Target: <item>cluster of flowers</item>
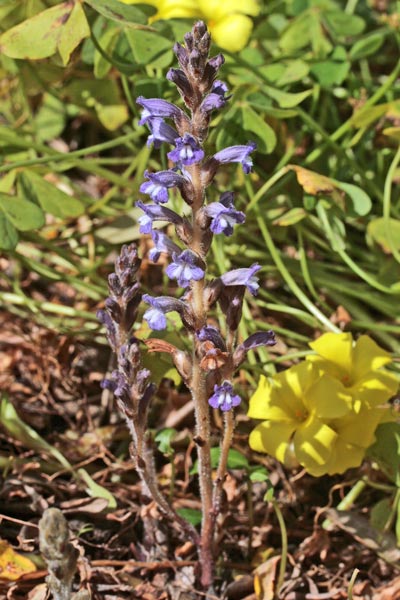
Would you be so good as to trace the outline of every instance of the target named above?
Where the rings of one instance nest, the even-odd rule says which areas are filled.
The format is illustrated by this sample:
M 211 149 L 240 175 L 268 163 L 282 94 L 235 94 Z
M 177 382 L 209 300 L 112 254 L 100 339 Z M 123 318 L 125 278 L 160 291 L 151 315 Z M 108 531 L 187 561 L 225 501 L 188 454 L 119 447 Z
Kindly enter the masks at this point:
M 181 298 L 167 296 L 155 297 L 145 294 L 142 299 L 150 305 L 143 318 L 153 330 L 163 330 L 167 325 L 166 313 L 178 311 L 187 330 L 195 335 L 197 349 L 205 370 L 213 372 L 214 392 L 209 401 L 210 405 L 227 411 L 241 401 L 234 393 L 231 382 L 227 380 L 243 360 L 247 351 L 262 345 L 270 345 L 276 342 L 271 331 L 254 334 L 234 351 L 228 352 L 223 336 L 218 329 L 207 324 L 207 314 L 218 300 L 226 318 L 230 332 L 236 332 L 240 321 L 245 289 L 255 296 L 259 286 L 256 274 L 261 267 L 257 264 L 229 271 L 205 286 L 206 256 L 214 234 L 232 235 L 234 226 L 245 221 L 244 213 L 235 209 L 233 192 L 223 192 L 218 201 L 206 203 L 206 190 L 213 180 L 221 163 L 240 163 L 246 175 L 250 172 L 252 165 L 250 154 L 256 148 L 254 143 L 228 147 L 207 158 L 201 144 L 207 135 L 211 112 L 222 108 L 228 100 L 226 84 L 215 77 L 223 61 L 223 55 L 218 55 L 208 60 L 201 56 L 191 33 L 185 37 L 186 47 L 176 44 L 174 48 L 181 69 L 170 69 L 166 77 L 176 84 L 185 103 L 191 112 L 192 118 L 179 107 L 163 99 L 138 97 L 137 101 L 143 108 L 139 123 L 150 128 L 148 143 L 158 147 L 164 142 L 173 147 L 167 155 L 174 167 L 155 173 L 145 172 L 146 181 L 140 187 L 141 192 L 149 196 L 154 203 L 146 204 L 139 200 L 136 204 L 144 213 L 139 219 L 141 234 L 151 234 L 155 246 L 149 253 L 150 260 L 157 261 L 163 252 L 172 257 L 165 274 L 188 292 Z M 169 188 L 177 188 L 192 212 L 190 219 L 176 213 L 165 205 L 169 201 Z M 187 355 L 183 360 L 182 353 L 168 347 L 177 367 L 186 383 L 190 386 L 190 360 Z M 152 229 L 155 221 L 173 224 L 182 247 L 175 243 L 163 231 Z M 209 33 L 198 25 L 196 33 L 209 51 Z M 173 126 L 164 120 L 169 118 Z M 223 382 L 219 383 L 222 374 Z
M 369 336 L 363 335 L 354 343 L 351 333 L 326 333 L 310 345 L 316 354 L 308 356 L 306 360 L 268 379 L 262 376 L 257 390 L 250 400 L 249 417 L 265 420 L 253 430 L 250 436 L 250 445 L 254 450 L 270 454 L 286 465 L 300 464 L 313 476 L 341 473 L 347 469 L 360 466 L 367 449 L 374 441 L 376 428 L 381 422 L 392 419 L 390 409 L 385 403 L 396 393 L 399 383 L 397 378 L 382 367 L 392 361 L 390 355 L 376 344 Z
M 254 24 L 249 16 L 257 16 L 260 11 L 258 0 L 248 0 L 244 2 L 240 0 L 166 0 L 120 0 L 127 4 L 147 4 L 155 7 L 157 11 L 150 21 L 171 19 L 175 18 L 200 19 L 206 22 L 214 40 L 221 48 L 234 52 L 238 52 L 246 46 Z

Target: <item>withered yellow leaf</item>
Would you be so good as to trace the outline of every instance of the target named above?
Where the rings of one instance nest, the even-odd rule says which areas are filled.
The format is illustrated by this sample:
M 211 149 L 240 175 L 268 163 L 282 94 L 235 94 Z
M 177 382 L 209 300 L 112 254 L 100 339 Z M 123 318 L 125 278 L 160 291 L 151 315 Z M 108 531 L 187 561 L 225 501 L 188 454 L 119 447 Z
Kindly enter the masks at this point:
M 0 579 L 15 580 L 19 579 L 22 575 L 36 571 L 36 566 L 30 559 L 14 551 L 7 541 L 3 540 L 0 540 Z

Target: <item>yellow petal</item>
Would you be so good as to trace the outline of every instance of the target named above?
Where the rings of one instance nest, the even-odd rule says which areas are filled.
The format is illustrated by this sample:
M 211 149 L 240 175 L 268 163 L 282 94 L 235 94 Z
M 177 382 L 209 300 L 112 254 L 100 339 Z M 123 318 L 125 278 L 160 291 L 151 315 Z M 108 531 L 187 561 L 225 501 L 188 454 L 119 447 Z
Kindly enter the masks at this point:
M 312 349 L 319 355 L 326 360 L 332 363 L 349 375 L 351 374 L 352 368 L 353 341 L 351 333 L 325 333 L 315 341 L 309 344 Z
M 307 425 L 300 427 L 296 432 L 294 436 L 294 446 L 296 458 L 305 469 L 311 473 L 314 466 L 321 466 L 327 463 L 332 452 L 334 444 L 337 438 L 337 433 L 330 427 L 318 419 L 310 419 Z
M 198 0 L 197 4 L 208 21 L 218 21 L 222 19 L 227 15 L 236 13 L 257 16 L 260 11 L 259 3 L 255 0 L 248 0 L 244 3 L 243 0 L 231 0 L 227 1 L 215 0 Z
M 212 39 L 215 43 L 223 49 L 233 52 L 238 52 L 243 49 L 246 45 L 250 36 L 253 27 L 253 23 L 251 19 L 245 15 L 231 14 L 218 21 L 209 20 L 208 24 Z
M 158 0 L 155 5 L 158 7 L 158 11 L 152 20 L 159 20 L 163 19 L 165 20 L 173 18 L 186 18 L 201 17 L 203 16 L 198 6 L 198 2 L 194 0 Z
M 294 427 L 290 424 L 265 421 L 259 425 L 250 433 L 249 444 L 252 449 L 258 452 L 270 454 L 283 463 L 290 453 L 289 445 L 291 437 L 294 431 Z
M 326 473 L 330 475 L 338 474 L 342 473 L 348 469 L 358 467 L 360 466 L 365 455 L 365 448 L 361 448 L 351 443 L 347 443 L 339 437 L 335 446 L 334 451 L 327 467 Z
M 381 370 L 382 371 L 372 372 L 347 390 L 351 393 L 356 402 L 354 408 L 358 413 L 360 408 L 365 407 L 372 408 L 385 403 L 393 396 L 397 393 L 399 386 L 399 380 L 394 374 Z M 357 400 L 359 407 L 357 410 Z
M 381 348 L 367 335 L 363 335 L 356 342 L 354 350 L 353 361 L 354 379 L 356 380 L 363 377 L 368 371 L 376 370 L 392 361 L 390 354 Z
M 368 448 L 373 442 L 375 438 L 375 432 L 378 425 L 387 415 L 388 409 L 384 407 L 380 407 L 370 410 L 366 409 L 357 414 L 353 413 L 335 421 L 332 425 L 336 430 L 341 441 L 358 446 L 364 449 Z
M 319 378 L 307 391 L 304 396 L 304 402 L 308 408 L 314 415 L 323 419 L 331 419 L 341 417 L 350 411 L 352 407 L 352 397 L 343 386 L 341 382 L 327 374 L 322 374 Z

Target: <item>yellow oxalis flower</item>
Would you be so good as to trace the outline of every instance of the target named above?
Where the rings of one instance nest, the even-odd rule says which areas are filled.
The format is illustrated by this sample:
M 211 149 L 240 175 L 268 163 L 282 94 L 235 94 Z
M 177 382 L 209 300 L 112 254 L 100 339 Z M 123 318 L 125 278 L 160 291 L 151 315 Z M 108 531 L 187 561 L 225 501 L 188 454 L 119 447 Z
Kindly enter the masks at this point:
M 270 454 L 287 465 L 293 462 L 293 457 L 312 475 L 317 476 L 344 472 L 348 468 L 359 466 L 368 447 L 373 443 L 375 431 L 379 423 L 390 418 L 388 409 L 382 406 L 398 389 L 398 379 L 381 368 L 390 361 L 390 356 L 367 336 L 362 336 L 355 345 L 350 334 L 329 334 L 324 335 L 310 346 L 319 354 L 268 379 L 261 377 L 258 388 L 250 400 L 249 416 L 264 421 L 251 432 L 249 443 L 254 450 Z
M 127 4 L 137 4 L 144 3 L 158 8 L 157 12 L 149 21 L 174 18 L 198 18 L 206 21 L 213 40 L 219 47 L 232 52 L 238 52 L 246 46 L 254 24 L 249 16 L 257 16 L 261 10 L 257 0 L 249 0 L 245 3 L 238 0 L 148 0 L 119 0 Z
M 354 343 L 352 333 L 327 333 L 308 345 L 318 354 L 306 358 L 327 374 L 340 381 L 345 389 L 353 398 L 353 408 L 357 414 L 365 406 L 372 407 L 380 405 L 387 401 L 396 391 L 398 387 L 397 377 L 381 368 L 391 362 L 390 354 L 381 348 L 368 335 L 363 335 Z

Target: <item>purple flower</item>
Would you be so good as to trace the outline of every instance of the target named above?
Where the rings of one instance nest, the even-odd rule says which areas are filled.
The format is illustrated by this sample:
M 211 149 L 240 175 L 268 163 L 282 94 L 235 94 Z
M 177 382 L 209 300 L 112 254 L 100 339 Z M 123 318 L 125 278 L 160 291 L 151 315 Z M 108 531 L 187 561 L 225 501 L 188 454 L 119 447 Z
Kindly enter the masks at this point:
M 175 311 L 182 313 L 186 306 L 184 302 L 175 298 L 166 296 L 157 297 L 155 298 L 147 294 L 144 294 L 142 299 L 152 307 L 146 311 L 143 316 L 143 319 L 146 320 L 150 328 L 154 330 L 162 330 L 166 328 L 167 322 L 165 315 L 166 313 Z
M 218 408 L 223 411 L 227 411 L 239 405 L 241 401 L 240 395 L 234 395 L 233 391 L 233 387 L 231 383 L 227 381 L 223 381 L 222 385 L 214 385 L 214 394 L 209 398 L 208 402 L 211 407 L 218 409 Z
M 233 235 L 233 225 L 240 223 L 244 223 L 245 219 L 245 215 L 243 212 L 235 210 L 233 203 L 233 192 L 226 192 L 220 196 L 220 202 L 214 202 L 205 207 L 205 213 L 212 219 L 210 227 L 211 231 L 215 234 L 223 233 L 228 236 Z
M 204 270 L 199 266 L 200 260 L 198 256 L 192 251 L 187 249 L 179 254 L 173 254 L 173 262 L 166 268 L 166 273 L 170 279 L 176 279 L 180 287 L 188 287 L 193 280 L 197 281 L 202 279 L 204 276 Z
M 178 214 L 166 207 L 157 204 L 151 205 L 147 205 L 139 200 L 135 205 L 142 210 L 145 214 L 139 217 L 138 221 L 140 225 L 139 231 L 144 234 L 148 234 L 152 232 L 152 225 L 153 221 L 164 221 L 171 222 L 175 224 L 180 224 L 183 220 Z
M 222 150 L 214 155 L 213 158 L 220 163 L 238 162 L 242 164 L 243 171 L 247 174 L 250 173 L 253 163 L 249 155 L 255 150 L 256 146 L 255 142 L 250 142 L 246 145 L 241 145 L 231 146 Z
M 151 133 L 147 140 L 147 145 L 150 146 L 153 142 L 154 148 L 159 148 L 164 141 L 173 145 L 175 144 L 175 139 L 179 137 L 179 135 L 175 129 L 169 125 L 160 117 L 151 117 L 147 120 L 147 124 L 149 128 Z
M 204 152 L 199 145 L 196 139 L 190 133 L 185 133 L 184 136 L 175 140 L 176 148 L 168 153 L 168 158 L 172 161 L 187 166 L 200 162 L 204 157 Z
M 196 335 L 199 340 L 203 342 L 207 341 L 211 341 L 213 345 L 221 350 L 226 351 L 226 346 L 225 342 L 222 337 L 221 333 L 216 327 L 210 326 L 205 326 L 199 330 Z
M 256 272 L 261 269 L 261 266 L 256 263 L 254 263 L 251 267 L 247 268 L 241 268 L 229 271 L 221 276 L 220 278 L 225 286 L 246 286 L 249 291 L 253 296 L 256 295 L 259 287 L 258 279 L 255 275 Z
M 151 173 L 145 171 L 144 175 L 149 181 L 143 183 L 140 187 L 141 192 L 149 195 L 155 203 L 164 203 L 168 202 L 168 189 L 174 187 L 181 187 L 187 180 L 183 176 L 171 170 L 159 171 L 161 172 Z
M 145 124 L 153 117 L 160 117 L 171 118 L 180 121 L 184 115 L 183 111 L 173 104 L 163 99 L 153 98 L 147 99 L 141 96 L 137 98 L 136 102 L 141 105 L 143 109 L 139 125 Z
M 158 261 L 161 253 L 165 253 L 171 256 L 177 254 L 181 252 L 181 248 L 171 240 L 167 235 L 160 231 L 152 231 L 152 238 L 154 243 L 154 247 L 149 252 L 149 258 L 154 262 Z
M 236 369 L 243 361 L 248 351 L 263 346 L 272 346 L 276 344 L 276 338 L 274 332 L 271 330 L 263 332 L 257 332 L 251 335 L 241 344 L 237 346 L 234 352 L 233 357 L 233 362 Z
M 209 113 L 214 110 L 222 108 L 226 103 L 228 99 L 225 95 L 228 89 L 227 85 L 223 82 L 217 79 L 213 84 L 211 92 L 203 101 L 200 107 L 201 110 L 206 113 Z

